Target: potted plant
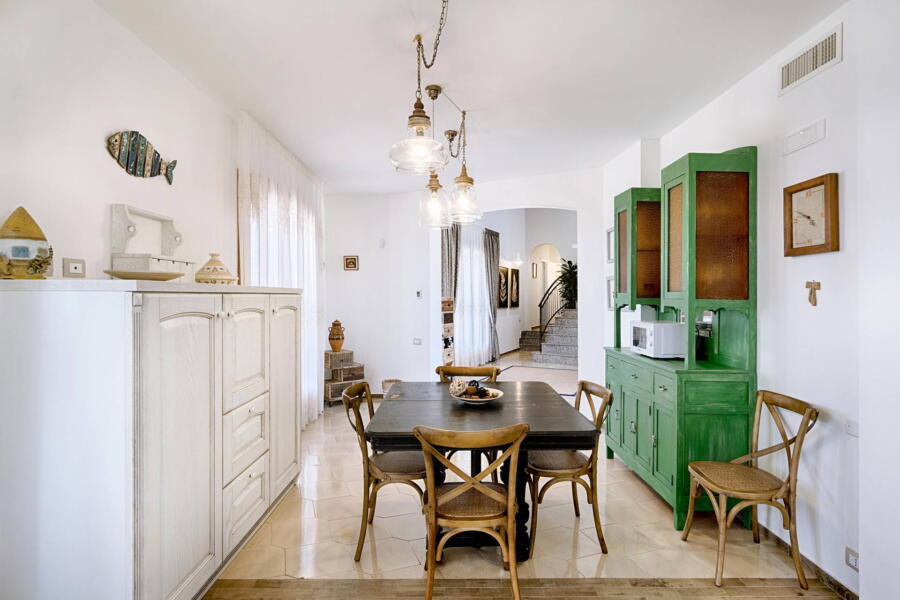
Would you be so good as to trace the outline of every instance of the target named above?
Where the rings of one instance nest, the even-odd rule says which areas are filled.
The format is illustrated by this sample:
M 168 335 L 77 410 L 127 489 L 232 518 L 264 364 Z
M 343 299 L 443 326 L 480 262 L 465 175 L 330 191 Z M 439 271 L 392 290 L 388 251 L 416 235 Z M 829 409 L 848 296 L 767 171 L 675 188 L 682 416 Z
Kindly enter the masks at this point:
M 566 308 L 574 309 L 577 308 L 577 264 L 570 260 L 565 260 L 561 263 L 560 274 L 560 293 L 565 303 Z

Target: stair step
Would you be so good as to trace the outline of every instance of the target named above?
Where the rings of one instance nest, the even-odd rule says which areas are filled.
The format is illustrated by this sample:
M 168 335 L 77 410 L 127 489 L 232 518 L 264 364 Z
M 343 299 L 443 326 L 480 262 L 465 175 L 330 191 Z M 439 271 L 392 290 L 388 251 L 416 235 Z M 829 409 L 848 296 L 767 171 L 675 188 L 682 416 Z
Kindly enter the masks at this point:
M 570 335 L 552 334 L 548 332 L 544 337 L 543 343 L 547 344 L 568 345 L 577 346 L 578 340 L 577 335 Z
M 577 318 L 577 309 L 562 309 L 557 315 L 563 318 Z
M 556 317 L 552 322 L 552 326 L 569 327 L 576 328 L 578 323 L 577 322 L 577 318 L 562 318 Z
M 552 324 L 546 331 L 545 335 L 558 335 L 573 336 L 577 336 L 578 331 L 577 327 L 559 327 Z
M 572 356 L 577 357 L 578 351 L 577 345 L 574 346 L 570 345 L 561 345 L 542 343 L 541 352 L 545 354 L 549 354 L 565 356 Z
M 540 339 L 540 331 L 522 331 L 519 339 L 528 339 L 535 338 Z
M 576 356 L 566 356 L 549 354 L 541 352 L 534 352 L 532 355 L 532 359 L 536 362 L 548 364 L 554 364 L 572 366 L 577 366 L 578 361 Z

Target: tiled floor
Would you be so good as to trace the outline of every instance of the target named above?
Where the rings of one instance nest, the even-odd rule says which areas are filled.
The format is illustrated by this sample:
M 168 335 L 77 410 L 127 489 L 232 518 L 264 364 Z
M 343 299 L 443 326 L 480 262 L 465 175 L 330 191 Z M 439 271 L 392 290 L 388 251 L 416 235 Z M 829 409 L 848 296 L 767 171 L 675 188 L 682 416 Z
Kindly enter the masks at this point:
M 360 563 L 353 560 L 362 506 L 362 475 L 359 448 L 341 407 L 331 407 L 303 432 L 303 468 L 298 485 L 290 490 L 264 524 L 222 574 L 222 579 L 325 578 L 423 578 L 425 521 L 414 491 L 403 485 L 387 486 L 380 491 L 374 524 L 370 527 Z M 619 460 L 601 460 L 599 501 L 609 553 L 602 555 L 594 534 L 591 509 L 581 493 L 581 519 L 575 517 L 569 487 L 561 485 L 551 488 L 540 508 L 535 558 L 520 564 L 520 578 L 618 577 L 629 578 L 708 578 L 713 576 L 716 552 L 715 522 L 709 517 L 698 517 L 689 542 L 681 542 L 680 533 L 672 528 L 672 509 Z M 788 555 L 771 541 L 753 545 L 750 532 L 736 525 L 729 532 L 725 576 L 732 578 L 793 578 L 794 572 Z M 438 578 L 507 578 L 496 548 L 449 548 L 437 570 Z M 504 371 L 501 380 L 537 379 L 532 370 L 562 393 L 574 391 L 576 372 L 516 367 Z M 468 457 L 460 453 L 459 462 L 467 467 Z
M 555 365 L 548 363 L 542 363 L 534 361 L 532 357 L 532 351 L 520 351 L 516 350 L 502 355 L 498 360 L 487 364 L 499 366 L 502 368 L 512 366 L 530 367 L 554 370 L 577 371 L 577 366 L 567 365 Z

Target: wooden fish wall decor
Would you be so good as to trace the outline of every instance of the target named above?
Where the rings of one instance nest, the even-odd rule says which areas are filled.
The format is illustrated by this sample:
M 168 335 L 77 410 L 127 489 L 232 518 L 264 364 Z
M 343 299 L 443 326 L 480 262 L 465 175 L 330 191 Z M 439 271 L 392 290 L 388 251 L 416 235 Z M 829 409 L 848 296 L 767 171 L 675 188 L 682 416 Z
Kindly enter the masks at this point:
M 170 186 L 173 182 L 174 172 L 177 162 L 173 160 L 168 162 L 161 159 L 160 155 L 143 135 L 136 131 L 122 131 L 112 135 L 108 139 L 108 150 L 111 155 L 128 174 L 138 177 L 154 177 L 163 173 Z

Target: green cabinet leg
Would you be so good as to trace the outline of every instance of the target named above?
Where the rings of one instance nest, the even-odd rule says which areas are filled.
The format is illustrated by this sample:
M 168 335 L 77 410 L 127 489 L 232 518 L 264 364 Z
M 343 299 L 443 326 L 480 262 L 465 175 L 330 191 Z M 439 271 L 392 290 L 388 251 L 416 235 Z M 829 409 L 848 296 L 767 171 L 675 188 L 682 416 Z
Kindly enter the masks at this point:
M 674 528 L 679 531 L 683 530 L 685 526 L 687 515 L 687 510 L 677 510 L 677 509 L 673 511 L 674 517 Z
M 609 447 L 607 445 L 606 450 L 606 458 L 608 459 L 612 459 L 614 458 L 614 454 L 613 450 Z

